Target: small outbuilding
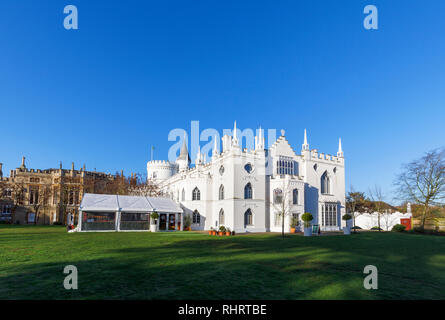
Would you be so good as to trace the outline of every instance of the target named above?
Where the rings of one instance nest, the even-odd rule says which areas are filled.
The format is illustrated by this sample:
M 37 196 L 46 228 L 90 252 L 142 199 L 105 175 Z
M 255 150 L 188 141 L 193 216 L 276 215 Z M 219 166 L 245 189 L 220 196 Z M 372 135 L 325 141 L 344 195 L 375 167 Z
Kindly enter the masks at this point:
M 104 194 L 94 194 L 86 193 L 83 197 L 79 209 L 79 217 L 76 231 L 150 231 L 150 216 L 152 212 L 158 213 L 159 217 L 155 222 L 159 231 L 174 231 L 183 229 L 183 210 L 176 202 L 169 198 L 138 196 L 108 195 Z

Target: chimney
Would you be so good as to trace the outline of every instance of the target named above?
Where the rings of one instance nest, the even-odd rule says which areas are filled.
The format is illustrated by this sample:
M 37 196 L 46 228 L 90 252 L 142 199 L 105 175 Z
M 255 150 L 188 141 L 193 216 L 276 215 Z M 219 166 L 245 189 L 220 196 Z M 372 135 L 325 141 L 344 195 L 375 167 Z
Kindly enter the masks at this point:
M 60 170 L 62 170 L 62 161 L 60 161 Z
M 22 159 L 21 168 L 26 168 L 25 163 L 25 158 L 23 155 Z
M 4 164 L 0 163 L 0 179 L 3 178 L 2 165 Z
M 72 165 L 71 170 L 74 171 L 74 162 L 72 162 Z

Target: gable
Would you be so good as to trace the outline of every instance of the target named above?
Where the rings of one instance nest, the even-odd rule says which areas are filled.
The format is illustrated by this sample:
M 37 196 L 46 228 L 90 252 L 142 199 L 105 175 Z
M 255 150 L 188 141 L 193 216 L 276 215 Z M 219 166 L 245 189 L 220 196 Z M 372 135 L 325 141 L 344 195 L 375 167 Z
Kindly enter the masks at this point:
M 276 141 L 271 147 L 270 149 L 272 153 L 276 156 L 280 156 L 279 155 L 283 156 L 292 157 L 296 157 L 296 154 L 285 137 L 281 136 Z

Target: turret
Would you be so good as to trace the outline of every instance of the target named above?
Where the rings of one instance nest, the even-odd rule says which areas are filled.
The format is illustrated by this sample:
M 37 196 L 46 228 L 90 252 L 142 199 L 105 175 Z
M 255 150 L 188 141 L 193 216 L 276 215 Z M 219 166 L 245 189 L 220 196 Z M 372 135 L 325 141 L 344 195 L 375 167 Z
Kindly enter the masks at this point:
M 183 171 L 188 169 L 190 165 L 190 159 L 187 147 L 186 140 L 186 135 L 184 134 L 183 144 L 180 151 L 180 154 L 176 160 L 176 163 L 178 167 L 179 171 Z

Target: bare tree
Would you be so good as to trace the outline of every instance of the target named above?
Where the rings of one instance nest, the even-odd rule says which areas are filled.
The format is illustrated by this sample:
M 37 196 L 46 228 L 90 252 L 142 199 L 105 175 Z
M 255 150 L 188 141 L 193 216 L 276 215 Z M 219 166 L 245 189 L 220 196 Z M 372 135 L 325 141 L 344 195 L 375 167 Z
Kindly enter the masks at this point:
M 353 219 L 353 227 L 355 227 L 356 216 L 357 217 L 366 212 L 367 212 L 368 209 L 366 205 L 367 203 L 364 192 L 361 192 L 355 191 L 353 186 L 351 186 L 349 191 L 346 197 L 346 206 L 347 210 L 351 215 Z M 356 232 L 355 228 L 353 228 L 353 232 Z
M 15 181 L 11 181 L 7 186 L 7 187 L 11 192 L 11 198 L 10 198 L 12 202 L 11 215 L 11 223 L 14 223 L 15 219 L 15 215 L 18 208 L 24 205 L 25 199 L 26 189 L 24 183 L 21 181 L 17 182 Z
M 46 186 L 40 186 L 39 188 L 35 187 L 34 189 L 30 189 L 30 195 L 34 198 L 30 200 L 30 204 L 32 207 L 35 214 L 34 223 L 35 224 L 37 224 L 39 220 L 41 214 L 49 204 L 49 200 L 51 196 L 51 192 L 50 187 Z M 46 216 L 44 213 L 43 220 L 44 218 L 43 224 L 47 223 L 46 222 L 45 220 Z M 31 194 L 33 191 L 35 193 Z
M 284 238 L 285 217 L 291 215 L 291 212 L 293 204 L 293 190 L 291 186 L 289 181 L 283 180 L 282 188 L 278 188 L 273 191 L 273 195 L 271 203 L 277 216 L 281 219 L 282 237 Z
M 402 172 L 396 177 L 395 184 L 399 199 L 411 201 L 423 206 L 421 222 L 421 228 L 423 229 L 426 221 L 430 214 L 431 206 L 438 205 L 442 205 L 445 198 L 445 148 L 441 148 L 430 151 L 420 158 L 402 166 Z
M 130 181 L 129 190 L 129 195 L 155 197 L 161 195 L 161 191 L 159 189 L 157 185 L 153 180 L 149 179 L 145 179 L 144 175 L 140 174 L 137 174 L 133 175 Z
M 384 209 L 386 208 L 386 205 L 384 201 L 385 196 L 380 186 L 376 185 L 375 184 L 374 188 L 369 189 L 369 196 L 372 202 L 372 207 L 373 211 L 377 213 L 378 217 L 378 223 L 379 233 L 381 230 L 381 217 L 384 213 Z

